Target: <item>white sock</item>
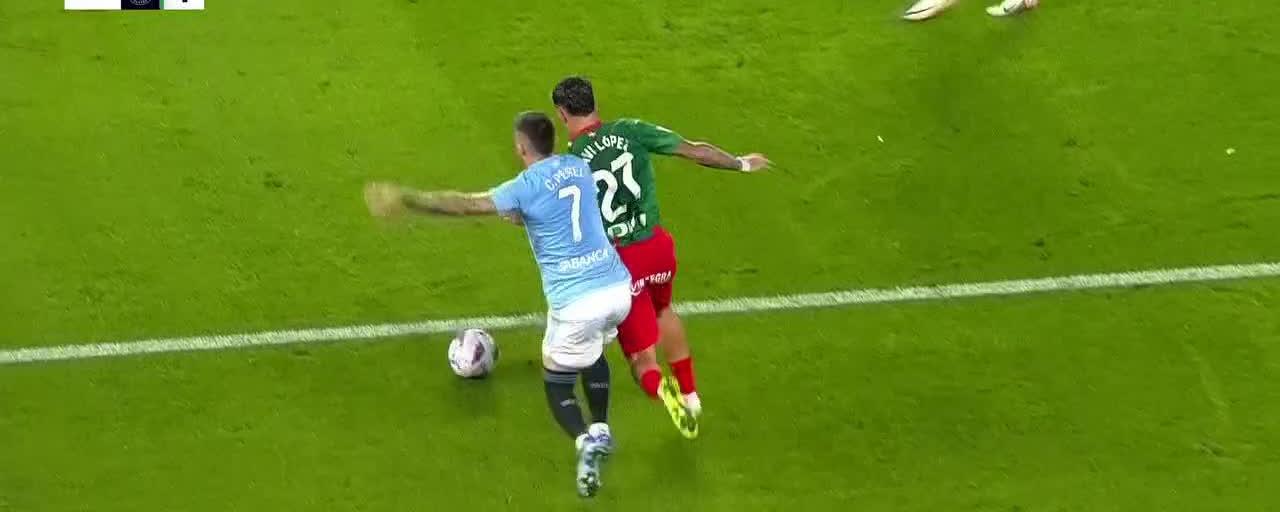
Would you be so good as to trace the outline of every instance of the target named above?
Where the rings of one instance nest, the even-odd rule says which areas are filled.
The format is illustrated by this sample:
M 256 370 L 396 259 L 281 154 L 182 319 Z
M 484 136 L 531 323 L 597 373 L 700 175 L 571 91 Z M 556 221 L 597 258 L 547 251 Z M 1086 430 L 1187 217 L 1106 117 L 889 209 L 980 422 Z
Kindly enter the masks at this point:
M 701 403 L 700 398 L 697 392 L 691 392 L 683 395 L 685 402 L 688 407 L 696 412 L 701 412 Z

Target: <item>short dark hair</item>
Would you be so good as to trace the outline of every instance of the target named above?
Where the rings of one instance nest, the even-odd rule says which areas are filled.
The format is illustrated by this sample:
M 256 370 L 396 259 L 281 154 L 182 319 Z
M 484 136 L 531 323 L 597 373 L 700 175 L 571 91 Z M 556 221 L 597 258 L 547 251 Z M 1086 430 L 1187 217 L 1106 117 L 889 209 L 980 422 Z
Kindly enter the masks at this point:
M 571 76 L 561 81 L 555 88 L 552 95 L 552 100 L 555 105 L 565 109 L 570 115 L 583 116 L 596 112 L 596 106 L 592 84 L 587 78 L 579 76 Z
M 553 154 L 555 139 L 555 128 L 551 119 L 545 113 L 533 111 L 527 111 L 519 114 L 515 122 L 515 130 L 524 135 L 529 141 L 533 150 L 538 152 L 542 156 L 547 156 Z

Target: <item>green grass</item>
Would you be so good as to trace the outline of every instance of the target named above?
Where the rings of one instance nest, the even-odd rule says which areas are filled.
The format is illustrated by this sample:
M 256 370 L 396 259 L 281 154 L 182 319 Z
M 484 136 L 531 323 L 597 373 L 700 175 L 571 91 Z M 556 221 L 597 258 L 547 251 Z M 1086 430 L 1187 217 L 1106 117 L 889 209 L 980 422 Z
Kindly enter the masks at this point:
M 1026 18 L 989 20 L 973 0 L 929 24 L 901 23 L 899 2 L 735 1 L 617 3 L 223 0 L 198 13 L 63 13 L 53 1 L 0 3 L 0 348 L 533 311 L 543 307 L 524 236 L 501 223 L 426 221 L 388 228 L 369 220 L 359 199 L 366 179 L 393 179 L 424 187 L 485 188 L 514 173 L 509 120 L 520 109 L 549 109 L 550 88 L 567 73 L 593 77 L 606 115 L 644 117 L 736 151 L 765 151 L 781 165 L 775 173 L 746 177 L 707 172 L 677 161 L 658 162 L 665 218 L 680 244 L 680 299 L 1280 260 L 1279 123 L 1275 4 L 1049 2 Z M 461 383 L 446 372 L 440 337 L 0 367 L 0 510 L 371 510 L 604 508 L 611 510 L 1267 510 L 1280 500 L 1280 384 L 1280 283 L 1274 281 L 692 319 L 708 414 L 703 439 L 685 444 L 615 366 L 615 423 L 621 445 L 597 504 L 579 506 L 572 492 L 569 449 L 544 412 L 533 330 L 497 333 L 506 357 L 493 380 Z

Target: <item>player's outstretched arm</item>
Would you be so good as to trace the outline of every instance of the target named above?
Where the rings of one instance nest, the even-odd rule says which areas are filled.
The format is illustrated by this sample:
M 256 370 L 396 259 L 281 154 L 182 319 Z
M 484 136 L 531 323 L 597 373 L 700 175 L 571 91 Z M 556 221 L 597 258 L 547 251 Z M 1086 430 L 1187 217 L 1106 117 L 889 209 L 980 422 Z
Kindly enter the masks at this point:
M 401 199 L 409 209 L 418 213 L 454 216 L 483 215 L 495 215 L 497 210 L 490 193 L 467 193 L 452 191 L 434 191 L 428 192 L 406 191 Z
M 705 142 L 682 141 L 676 148 L 674 154 L 707 167 L 745 172 L 752 172 L 766 169 L 771 163 L 764 155 L 753 153 L 739 157 L 735 156 L 712 144 Z
M 400 216 L 407 212 L 428 215 L 466 216 L 471 215 L 493 215 L 499 213 L 489 192 L 479 193 L 467 193 L 451 191 L 419 191 L 389 183 L 369 183 L 365 189 L 365 199 L 372 216 L 388 218 Z

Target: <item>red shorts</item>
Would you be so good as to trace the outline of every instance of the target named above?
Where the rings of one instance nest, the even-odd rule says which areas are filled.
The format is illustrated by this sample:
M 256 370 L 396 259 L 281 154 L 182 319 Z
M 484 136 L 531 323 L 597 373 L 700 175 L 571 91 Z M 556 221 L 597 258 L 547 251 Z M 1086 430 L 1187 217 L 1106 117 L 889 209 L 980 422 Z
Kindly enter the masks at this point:
M 673 284 L 677 268 L 674 241 L 670 234 L 660 226 L 654 228 L 653 235 L 648 239 L 618 248 L 618 254 L 632 275 L 632 303 L 630 313 L 618 327 L 620 345 L 625 355 L 630 356 L 654 346 L 659 338 L 657 316 L 671 305 Z

